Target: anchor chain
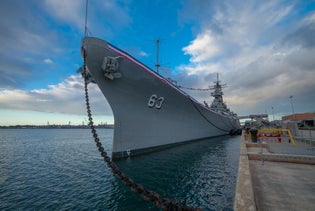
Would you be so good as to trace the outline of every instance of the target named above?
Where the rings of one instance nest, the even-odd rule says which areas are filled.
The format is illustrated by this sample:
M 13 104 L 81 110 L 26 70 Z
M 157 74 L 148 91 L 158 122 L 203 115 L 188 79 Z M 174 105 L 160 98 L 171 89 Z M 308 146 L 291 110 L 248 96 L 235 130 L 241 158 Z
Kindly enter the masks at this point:
M 139 193 L 145 201 L 150 201 L 154 204 L 159 208 L 165 211 L 199 211 L 202 209 L 196 208 L 183 206 L 178 202 L 171 199 L 166 198 L 162 198 L 158 193 L 146 189 L 141 185 L 136 183 L 122 172 L 119 169 L 114 162 L 112 162 L 110 158 L 104 149 L 96 131 L 94 124 L 90 107 L 88 91 L 88 79 L 86 67 L 86 53 L 83 48 L 83 56 L 84 64 L 82 76 L 83 76 L 84 80 L 85 97 L 87 113 L 88 115 L 89 123 L 94 140 L 99 151 L 104 160 L 107 165 L 112 171 L 116 177 L 122 180 L 124 184 L 130 187 L 132 191 Z

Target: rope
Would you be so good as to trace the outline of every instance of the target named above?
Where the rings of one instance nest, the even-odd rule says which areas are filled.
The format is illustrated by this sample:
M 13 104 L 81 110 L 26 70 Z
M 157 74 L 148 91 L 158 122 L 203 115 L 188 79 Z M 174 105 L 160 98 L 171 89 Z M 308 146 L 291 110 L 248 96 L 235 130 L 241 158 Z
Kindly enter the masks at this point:
M 154 204 L 159 208 L 165 211 L 199 211 L 202 209 L 196 208 L 183 206 L 178 202 L 171 199 L 166 198 L 162 198 L 158 193 L 146 189 L 141 185 L 136 183 L 122 172 L 119 169 L 111 160 L 104 149 L 96 131 L 95 128 L 90 108 L 89 98 L 87 84 L 88 86 L 88 78 L 86 68 L 86 53 L 83 49 L 84 63 L 84 71 L 82 74 L 84 81 L 85 96 L 86 106 L 89 122 L 92 134 L 97 147 L 106 164 L 112 171 L 116 177 L 122 180 L 124 184 L 130 187 L 132 191 L 139 193 L 145 201 L 150 201 Z

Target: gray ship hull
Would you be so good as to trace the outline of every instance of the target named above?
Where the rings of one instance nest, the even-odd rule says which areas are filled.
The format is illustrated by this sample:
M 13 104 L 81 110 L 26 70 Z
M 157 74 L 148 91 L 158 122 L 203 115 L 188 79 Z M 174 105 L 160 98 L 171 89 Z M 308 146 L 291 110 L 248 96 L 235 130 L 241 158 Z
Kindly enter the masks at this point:
M 114 129 L 113 152 L 112 157 L 113 159 L 122 157 L 131 156 L 189 141 L 228 134 L 232 130 L 240 129 L 239 121 L 236 117 L 223 112 L 218 112 L 204 106 L 198 102 L 167 80 L 124 52 L 104 41 L 96 38 L 87 37 L 82 40 L 82 48 L 86 54 L 86 67 L 93 81 L 96 82 L 110 105 L 113 112 L 115 124 Z

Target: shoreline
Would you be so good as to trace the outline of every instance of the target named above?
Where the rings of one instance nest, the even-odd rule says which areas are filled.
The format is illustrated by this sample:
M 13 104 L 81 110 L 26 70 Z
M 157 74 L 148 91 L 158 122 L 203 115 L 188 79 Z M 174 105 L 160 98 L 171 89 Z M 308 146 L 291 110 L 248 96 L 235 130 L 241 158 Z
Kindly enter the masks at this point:
M 0 126 L 0 129 L 90 129 L 90 126 L 88 125 L 15 125 L 11 126 Z M 112 124 L 109 124 L 105 125 L 95 125 L 95 128 L 99 128 L 112 129 L 114 128 L 114 125 Z

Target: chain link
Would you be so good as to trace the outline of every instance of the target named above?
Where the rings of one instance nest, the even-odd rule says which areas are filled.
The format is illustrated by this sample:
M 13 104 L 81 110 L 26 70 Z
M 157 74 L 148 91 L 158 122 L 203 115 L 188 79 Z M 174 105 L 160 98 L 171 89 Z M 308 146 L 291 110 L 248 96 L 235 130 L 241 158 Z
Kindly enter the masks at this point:
M 95 128 L 91 112 L 88 93 L 88 79 L 86 67 L 86 53 L 83 49 L 84 68 L 84 72 L 82 74 L 84 81 L 85 96 L 86 106 L 89 122 L 89 123 L 94 140 L 99 151 L 104 160 L 107 165 L 112 171 L 116 177 L 122 180 L 124 184 L 130 187 L 132 191 L 139 193 L 145 201 L 150 201 L 154 204 L 159 208 L 166 211 L 199 211 L 202 210 L 198 208 L 188 207 L 182 205 L 176 201 L 166 198 L 162 198 L 158 193 L 146 189 L 141 185 L 136 183 L 122 172 L 118 168 L 115 163 L 111 161 L 110 157 L 108 156 L 101 143 Z

